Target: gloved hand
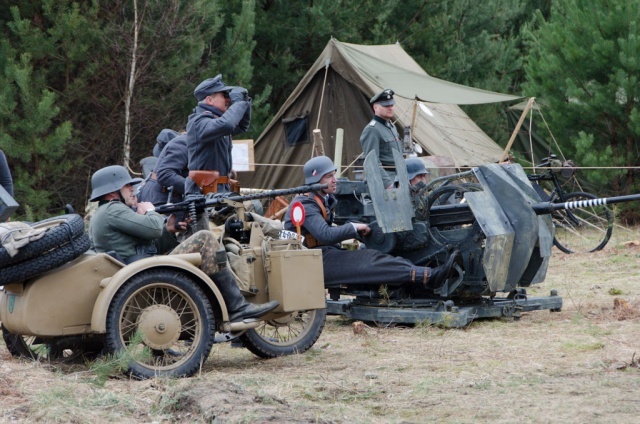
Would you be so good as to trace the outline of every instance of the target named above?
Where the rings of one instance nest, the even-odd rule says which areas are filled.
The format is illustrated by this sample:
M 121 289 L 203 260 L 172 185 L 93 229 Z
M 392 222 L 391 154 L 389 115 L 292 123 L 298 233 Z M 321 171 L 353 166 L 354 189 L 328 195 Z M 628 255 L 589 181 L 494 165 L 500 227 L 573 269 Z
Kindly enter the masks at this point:
M 233 104 L 239 101 L 248 101 L 249 98 L 247 89 L 246 89 L 242 87 L 235 87 L 229 92 L 229 96 L 231 103 L 232 104 Z

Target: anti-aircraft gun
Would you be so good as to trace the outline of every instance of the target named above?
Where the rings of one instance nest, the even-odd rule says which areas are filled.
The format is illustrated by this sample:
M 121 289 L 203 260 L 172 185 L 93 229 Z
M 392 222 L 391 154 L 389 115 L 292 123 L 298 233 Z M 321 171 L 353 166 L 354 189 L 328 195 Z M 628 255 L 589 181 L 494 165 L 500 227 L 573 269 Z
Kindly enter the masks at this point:
M 416 323 L 422 321 L 439 322 L 451 326 L 463 326 L 478 318 L 510 316 L 518 317 L 522 311 L 543 310 L 560 311 L 563 299 L 552 289 L 549 297 L 528 297 L 525 288 L 544 282 L 553 244 L 554 228 L 550 215 L 554 210 L 640 200 L 640 195 L 635 195 L 562 204 L 543 202 L 529 181 L 522 167 L 516 164 L 487 164 L 447 178 L 451 180 L 466 181 L 442 186 L 430 192 L 425 203 L 428 210 L 426 219 L 415 220 L 404 161 L 398 153 L 395 158 L 398 181 L 407 181 L 396 188 L 385 190 L 376 161 L 368 156 L 365 161 L 366 181 L 340 180 L 337 196 L 336 223 L 356 221 L 368 223 L 372 231 L 362 240 L 368 248 L 408 259 L 416 265 L 435 266 L 442 263 L 456 249 L 462 253 L 462 270 L 454 281 L 449 282 L 432 292 L 419 285 L 389 289 L 355 284 L 329 290 L 328 313 L 382 323 Z M 350 295 L 349 299 L 341 298 L 341 294 Z

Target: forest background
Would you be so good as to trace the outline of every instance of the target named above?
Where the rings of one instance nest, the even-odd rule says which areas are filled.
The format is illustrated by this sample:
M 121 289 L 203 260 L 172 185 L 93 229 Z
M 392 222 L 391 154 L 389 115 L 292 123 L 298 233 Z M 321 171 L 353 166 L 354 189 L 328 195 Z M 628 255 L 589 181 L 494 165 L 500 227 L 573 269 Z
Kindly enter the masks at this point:
M 549 126 L 565 155 L 584 167 L 614 167 L 618 169 L 589 170 L 586 176 L 593 182 L 609 187 L 612 195 L 639 191 L 635 176 L 639 160 L 637 138 L 640 134 L 639 86 L 640 64 L 640 0 L 364 0 L 358 1 L 336 0 L 95 0 L 87 1 L 49 0 L 0 0 L 0 147 L 9 159 L 21 216 L 33 221 L 59 213 L 66 202 L 82 212 L 90 191 L 90 174 L 104 166 L 121 163 L 138 171 L 138 160 L 150 154 L 161 128 L 185 129 L 187 118 L 196 103 L 192 93 L 197 83 L 222 72 L 226 83 L 247 87 L 253 99 L 252 126 L 244 137 L 256 139 L 331 38 L 344 42 L 362 44 L 389 44 L 398 42 L 431 76 L 483 89 L 537 98 Z M 486 133 L 503 146 L 511 135 L 502 104 L 464 109 Z

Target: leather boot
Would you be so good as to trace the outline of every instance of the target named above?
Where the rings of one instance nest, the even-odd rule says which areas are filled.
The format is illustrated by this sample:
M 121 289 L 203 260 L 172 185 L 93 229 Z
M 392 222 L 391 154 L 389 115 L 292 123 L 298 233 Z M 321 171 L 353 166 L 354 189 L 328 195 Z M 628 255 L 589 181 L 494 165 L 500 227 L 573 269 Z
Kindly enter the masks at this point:
M 262 304 L 253 304 L 246 301 L 239 288 L 231 271 L 227 268 L 215 273 L 210 276 L 220 291 L 227 307 L 230 322 L 242 321 L 244 319 L 261 317 L 279 306 L 279 302 L 275 300 Z
M 427 278 L 426 284 L 427 288 L 434 289 L 440 288 L 448 278 L 450 278 L 453 273 L 455 269 L 453 268 L 454 264 L 461 265 L 462 261 L 462 257 L 459 250 L 454 251 L 443 265 L 433 268 L 431 268 Z

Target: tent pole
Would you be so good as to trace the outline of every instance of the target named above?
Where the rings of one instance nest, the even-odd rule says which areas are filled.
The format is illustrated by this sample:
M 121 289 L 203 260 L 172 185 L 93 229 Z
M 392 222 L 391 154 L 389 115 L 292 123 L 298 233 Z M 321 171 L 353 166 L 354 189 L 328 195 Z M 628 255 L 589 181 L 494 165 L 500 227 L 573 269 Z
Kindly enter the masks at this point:
M 318 116 L 315 129 L 313 131 L 313 145 L 312 154 L 318 155 L 318 152 L 321 152 L 321 155 L 324 155 L 324 148 L 322 142 L 322 137 L 318 128 L 323 104 L 323 100 L 326 87 L 326 82 L 330 63 L 330 59 L 328 57 L 325 62 L 325 73 L 322 88 L 322 90 L 318 112 Z M 320 144 L 318 147 L 316 144 L 318 141 Z M 315 134 L 317 130 L 318 134 Z
M 531 161 L 534 174 L 536 171 L 536 167 L 535 169 L 536 164 L 534 154 L 533 143 L 532 132 L 533 134 L 532 126 L 533 110 L 531 110 L 529 116 L 529 126 L 530 130 L 529 133 L 529 137 L 531 156 Z
M 412 113 L 411 128 L 412 131 L 415 131 L 415 122 L 416 116 L 418 99 L 414 98 L 413 111 Z
M 528 101 L 515 128 L 507 145 L 501 157 L 499 162 L 504 162 L 508 158 L 508 154 L 513 144 L 518 133 L 525 118 L 527 113 L 531 107 L 536 97 L 531 97 Z
M 342 173 L 341 167 L 342 167 L 343 140 L 344 136 L 344 130 L 341 128 L 336 128 L 336 140 L 335 144 L 334 163 L 337 170 L 336 174 L 336 178 L 341 177 Z
M 324 95 L 326 86 L 326 82 L 328 74 L 328 71 L 330 63 L 330 59 L 328 58 L 327 57 L 325 64 L 325 74 L 323 82 L 322 90 L 319 109 L 318 113 L 318 117 L 316 125 L 316 129 L 318 128 L 320 119 Z

